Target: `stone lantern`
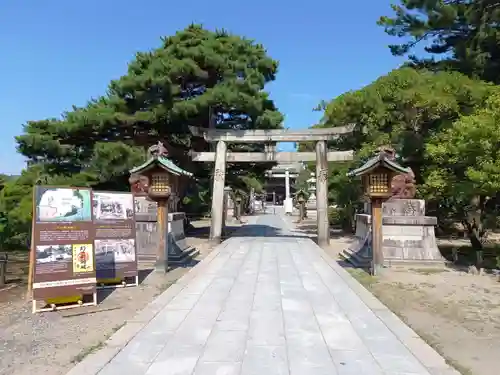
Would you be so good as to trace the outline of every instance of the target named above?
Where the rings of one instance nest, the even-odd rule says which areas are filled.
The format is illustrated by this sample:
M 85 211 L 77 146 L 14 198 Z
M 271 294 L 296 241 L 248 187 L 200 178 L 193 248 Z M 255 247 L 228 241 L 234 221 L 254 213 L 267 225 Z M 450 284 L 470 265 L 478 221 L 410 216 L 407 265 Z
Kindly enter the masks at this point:
M 296 194 L 296 200 L 299 206 L 299 218 L 298 222 L 300 223 L 306 216 L 305 211 L 306 213 L 306 194 L 303 190 L 299 190 Z
M 311 209 L 316 209 L 316 182 L 315 173 L 311 171 L 310 176 L 311 177 L 307 180 L 308 190 L 310 195 L 309 196 L 307 203 L 308 208 Z
M 241 192 L 238 190 L 236 190 L 234 194 L 234 215 L 236 219 L 241 221 L 241 217 L 242 205 L 243 198 Z
M 170 197 L 177 186 L 179 176 L 192 177 L 192 174 L 175 165 L 172 161 L 167 158 L 167 151 L 160 141 L 158 144 L 149 148 L 149 159 L 143 164 L 131 170 L 131 176 L 129 180 L 132 192 L 137 196 L 146 196 L 157 203 L 157 229 L 159 233 L 159 239 L 156 257 L 155 267 L 157 271 L 168 272 L 168 205 Z
M 411 169 L 403 167 L 395 161 L 395 151 L 386 147 L 379 149 L 376 155 L 359 168 L 348 173 L 348 177 L 361 177 L 362 179 L 365 197 L 370 201 L 371 211 L 371 217 L 372 249 L 371 253 L 372 261 L 371 271 L 373 275 L 378 274 L 383 266 L 384 262 L 382 244 L 382 204 L 393 196 L 392 182 L 395 176 L 412 173 Z
M 223 227 L 225 231 L 225 228 L 227 219 L 227 215 L 229 207 L 229 202 L 232 190 L 232 188 L 228 186 L 227 185 L 224 189 L 224 193 L 223 210 Z

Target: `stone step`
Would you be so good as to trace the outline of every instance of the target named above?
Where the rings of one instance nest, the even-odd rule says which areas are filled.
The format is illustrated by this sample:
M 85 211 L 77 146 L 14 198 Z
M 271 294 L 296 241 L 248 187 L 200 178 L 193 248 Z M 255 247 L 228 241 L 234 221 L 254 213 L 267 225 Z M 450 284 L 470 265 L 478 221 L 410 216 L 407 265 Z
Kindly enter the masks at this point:
M 371 264 L 371 260 L 368 258 L 362 257 L 357 254 L 351 250 L 349 249 L 344 249 L 339 255 L 346 261 L 352 264 L 353 266 L 361 268 L 370 268 Z
M 193 261 L 193 259 L 199 255 L 199 250 L 193 247 L 189 247 L 184 250 L 178 254 L 169 256 L 169 265 L 178 266 L 183 266 L 187 265 Z

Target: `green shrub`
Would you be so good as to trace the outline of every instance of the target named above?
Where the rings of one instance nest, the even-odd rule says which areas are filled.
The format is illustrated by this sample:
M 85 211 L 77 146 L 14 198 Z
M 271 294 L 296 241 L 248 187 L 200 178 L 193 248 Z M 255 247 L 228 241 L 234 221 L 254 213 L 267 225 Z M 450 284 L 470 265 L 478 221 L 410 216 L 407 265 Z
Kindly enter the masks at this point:
M 331 207 L 329 207 L 328 211 L 328 215 L 329 225 L 333 227 L 342 227 L 343 217 L 342 209 Z
M 354 225 L 353 216 L 354 216 L 348 208 L 336 208 L 330 207 L 328 211 L 328 215 L 329 225 L 332 227 L 341 229 L 348 233 L 352 233 L 354 229 Z

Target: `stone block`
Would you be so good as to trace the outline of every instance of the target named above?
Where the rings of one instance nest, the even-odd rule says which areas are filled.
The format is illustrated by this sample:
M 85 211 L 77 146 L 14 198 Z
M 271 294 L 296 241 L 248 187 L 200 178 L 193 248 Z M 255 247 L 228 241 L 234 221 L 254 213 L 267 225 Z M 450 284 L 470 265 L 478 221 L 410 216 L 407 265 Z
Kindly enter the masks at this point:
M 380 367 L 371 354 L 364 348 L 363 349 L 354 351 L 346 350 L 330 350 L 330 353 L 336 367 L 339 375 L 358 375 L 363 374 L 378 375 L 382 375 L 383 373 Z
M 252 375 L 275 374 L 289 374 L 289 367 L 287 362 L 286 347 L 282 346 L 275 347 L 271 346 L 257 346 L 249 345 L 246 350 L 246 354 L 242 366 L 241 375 Z
M 412 226 L 433 226 L 437 225 L 437 217 L 421 216 L 383 216 L 382 221 L 383 225 L 389 225 Z
M 194 375 L 239 375 L 240 373 L 241 363 L 217 362 L 206 362 L 200 361 L 197 365 L 195 370 Z
M 200 360 L 203 362 L 242 362 L 246 344 L 246 339 L 247 333 L 243 331 L 222 331 L 214 330 L 210 336 L 207 343 L 203 354 Z
M 285 344 L 285 340 L 283 320 L 283 315 L 281 310 L 273 311 L 260 310 L 262 311 L 252 311 L 250 318 L 250 327 L 248 333 L 249 344 L 253 345 L 270 346 L 281 346 Z
M 425 201 L 416 199 L 395 199 L 383 203 L 382 208 L 383 216 L 425 216 Z

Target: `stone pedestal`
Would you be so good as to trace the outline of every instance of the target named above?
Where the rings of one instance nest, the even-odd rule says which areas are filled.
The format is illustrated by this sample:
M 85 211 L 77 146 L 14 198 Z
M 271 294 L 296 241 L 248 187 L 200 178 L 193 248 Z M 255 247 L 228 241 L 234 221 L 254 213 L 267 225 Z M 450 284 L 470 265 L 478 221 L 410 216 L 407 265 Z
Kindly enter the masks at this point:
M 346 249 L 341 254 L 343 257 L 357 267 L 367 268 L 371 267 L 372 254 L 371 239 L 372 241 L 371 230 L 371 215 L 367 214 L 356 214 L 356 226 L 355 241 Z
M 389 265 L 396 263 L 443 263 L 444 259 L 440 253 L 437 244 L 434 227 L 437 225 L 437 218 L 433 217 L 425 216 L 425 201 L 413 199 L 399 199 L 384 203 L 383 208 L 383 240 L 384 264 Z
M 306 204 L 307 209 L 314 210 L 317 208 L 316 196 L 315 191 L 312 191 L 310 195 Z
M 168 214 L 168 260 L 170 265 L 179 266 L 190 262 L 199 252 L 194 248 L 187 244 L 186 237 L 184 230 L 185 212 L 178 212 Z
M 283 203 L 284 209 L 286 214 L 292 214 L 293 212 L 293 202 L 292 198 L 286 198 Z
M 399 199 L 385 202 L 382 207 L 382 242 L 384 266 L 411 264 L 441 264 L 445 262 L 439 251 L 436 240 L 434 228 L 437 223 L 437 218 L 425 216 L 425 201 L 413 199 Z M 344 257 L 356 266 L 365 267 L 369 266 L 372 257 L 371 244 L 370 215 L 356 215 L 356 242 L 343 252 Z
M 136 240 L 138 260 L 140 262 L 149 264 L 155 260 L 156 256 L 156 249 L 160 238 L 157 226 L 157 206 L 156 202 L 151 201 L 144 197 L 135 197 Z M 175 266 L 184 265 L 191 262 L 192 258 L 196 257 L 198 252 L 195 248 L 191 247 L 187 244 L 184 228 L 185 212 L 175 212 L 173 213 L 168 213 L 168 233 L 167 235 L 169 264 Z

